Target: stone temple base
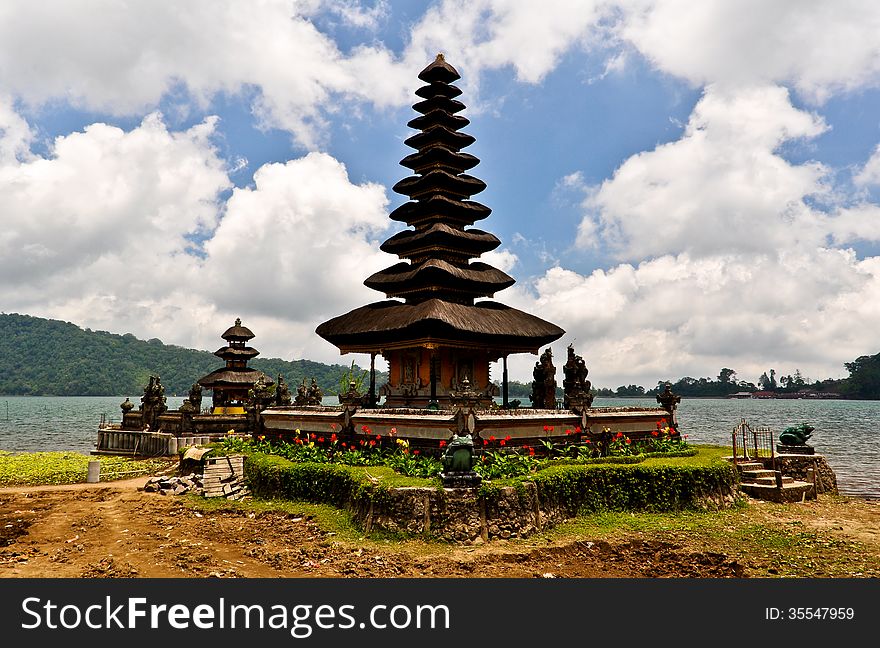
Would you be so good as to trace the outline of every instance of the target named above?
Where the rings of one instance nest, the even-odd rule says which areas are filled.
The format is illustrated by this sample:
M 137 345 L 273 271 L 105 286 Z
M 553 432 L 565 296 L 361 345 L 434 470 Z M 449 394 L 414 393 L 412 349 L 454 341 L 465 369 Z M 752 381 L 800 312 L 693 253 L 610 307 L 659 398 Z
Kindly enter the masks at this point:
M 482 479 L 481 475 L 473 471 L 467 472 L 441 472 L 440 475 L 444 488 L 474 488 L 480 486 Z
M 812 446 L 806 445 L 796 445 L 776 444 L 776 450 L 778 454 L 792 454 L 811 455 L 815 454 L 815 450 Z

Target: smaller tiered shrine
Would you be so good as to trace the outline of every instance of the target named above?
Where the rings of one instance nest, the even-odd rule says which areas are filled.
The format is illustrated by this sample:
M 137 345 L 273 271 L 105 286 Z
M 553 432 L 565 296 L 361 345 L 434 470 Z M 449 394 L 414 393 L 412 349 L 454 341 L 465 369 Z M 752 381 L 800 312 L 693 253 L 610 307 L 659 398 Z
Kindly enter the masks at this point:
M 212 414 L 245 414 L 245 409 L 249 396 L 249 391 L 253 389 L 255 384 L 266 386 L 274 384 L 274 380 L 261 371 L 247 366 L 249 361 L 259 355 L 259 351 L 247 345 L 248 341 L 255 337 L 252 331 L 241 324 L 241 319 L 237 318 L 233 326 L 227 329 L 221 336 L 228 344 L 213 353 L 225 361 L 225 366 L 202 377 L 196 382 L 203 388 L 212 390 Z

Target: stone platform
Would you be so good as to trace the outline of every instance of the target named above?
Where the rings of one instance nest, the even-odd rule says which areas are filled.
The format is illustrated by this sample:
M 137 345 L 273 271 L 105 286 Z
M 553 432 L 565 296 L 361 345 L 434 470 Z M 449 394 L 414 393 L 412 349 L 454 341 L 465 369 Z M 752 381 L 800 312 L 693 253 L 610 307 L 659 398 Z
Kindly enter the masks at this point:
M 535 445 L 544 439 L 560 444 L 597 436 L 608 426 L 614 433 L 623 432 L 634 441 L 649 438 L 661 419 L 671 422 L 669 413 L 663 408 L 642 407 L 604 407 L 586 409 L 580 414 L 567 410 L 520 408 L 508 410 L 497 408 L 474 410 L 475 439 L 506 439 L 506 448 Z M 347 409 L 343 407 L 314 406 L 310 407 L 279 407 L 262 410 L 262 434 L 282 438 L 293 436 L 296 431 L 326 435 L 348 431 L 356 437 L 392 436 L 409 441 L 412 447 L 435 449 L 456 429 L 456 409 L 432 410 L 405 408 Z

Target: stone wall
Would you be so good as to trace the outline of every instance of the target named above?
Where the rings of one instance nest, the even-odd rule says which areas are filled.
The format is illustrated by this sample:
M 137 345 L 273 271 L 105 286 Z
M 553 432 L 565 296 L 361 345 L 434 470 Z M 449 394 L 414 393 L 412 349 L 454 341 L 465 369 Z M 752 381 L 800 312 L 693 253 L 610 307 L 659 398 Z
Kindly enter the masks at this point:
M 540 502 L 535 484 L 526 482 L 519 488 L 503 487 L 489 500 L 478 496 L 475 489 L 445 489 L 422 487 L 393 488 L 389 490 L 389 496 L 381 501 L 351 511 L 367 533 L 378 530 L 429 536 L 447 541 L 469 544 L 477 544 L 500 539 L 522 538 L 570 519 L 573 515 L 561 505 Z M 697 506 L 712 510 L 730 507 L 738 499 L 734 488 L 722 492 L 706 493 Z
M 796 480 L 812 483 L 812 479 L 808 475 L 808 470 L 812 468 L 816 471 L 817 481 L 817 490 L 819 494 L 838 494 L 838 490 L 836 476 L 823 455 L 787 454 L 780 454 L 775 457 L 776 470 L 780 470 L 783 475 L 792 477 Z M 770 459 L 765 457 L 762 461 L 766 467 L 770 468 Z

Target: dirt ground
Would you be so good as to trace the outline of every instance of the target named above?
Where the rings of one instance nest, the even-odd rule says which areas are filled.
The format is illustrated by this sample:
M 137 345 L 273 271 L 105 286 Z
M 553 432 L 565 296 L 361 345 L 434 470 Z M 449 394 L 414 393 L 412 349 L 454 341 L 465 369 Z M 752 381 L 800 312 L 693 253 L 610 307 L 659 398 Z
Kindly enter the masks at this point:
M 775 548 L 743 554 L 723 538 L 725 534 L 703 534 L 698 530 L 599 536 L 571 534 L 471 547 L 412 542 L 386 542 L 351 538 L 343 540 L 307 515 L 279 511 L 211 510 L 194 505 L 190 499 L 141 492 L 146 478 L 124 482 L 66 487 L 0 490 L 0 577 L 358 577 L 667 577 L 712 578 L 784 575 L 807 576 L 814 572 L 793 570 Z M 748 525 L 772 524 L 776 528 L 794 528 L 813 545 L 808 561 L 820 576 L 880 576 L 880 502 L 846 498 L 822 498 L 818 501 L 781 506 L 755 502 L 748 507 Z M 862 557 L 857 565 L 847 558 L 855 552 Z

